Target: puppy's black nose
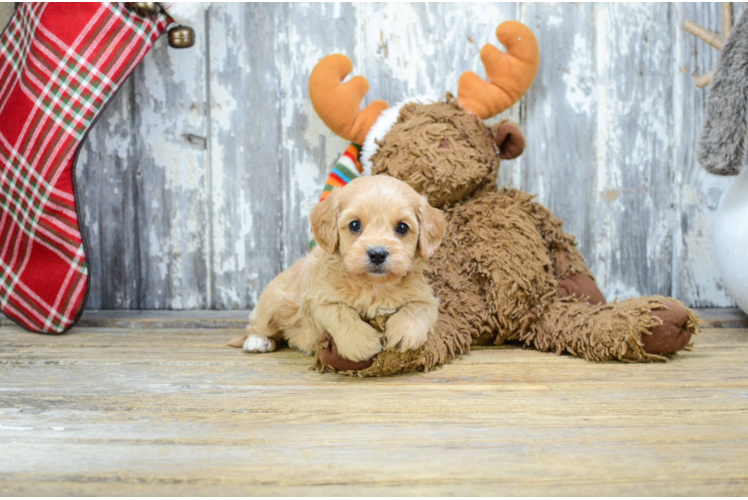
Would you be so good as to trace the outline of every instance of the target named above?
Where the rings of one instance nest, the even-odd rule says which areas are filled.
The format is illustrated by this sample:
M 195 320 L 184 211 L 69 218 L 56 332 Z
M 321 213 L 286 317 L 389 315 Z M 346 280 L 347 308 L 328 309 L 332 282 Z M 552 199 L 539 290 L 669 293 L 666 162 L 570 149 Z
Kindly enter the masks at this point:
M 388 250 L 382 247 L 374 247 L 368 250 L 368 254 L 370 262 L 376 265 L 382 264 L 387 258 L 389 254 Z

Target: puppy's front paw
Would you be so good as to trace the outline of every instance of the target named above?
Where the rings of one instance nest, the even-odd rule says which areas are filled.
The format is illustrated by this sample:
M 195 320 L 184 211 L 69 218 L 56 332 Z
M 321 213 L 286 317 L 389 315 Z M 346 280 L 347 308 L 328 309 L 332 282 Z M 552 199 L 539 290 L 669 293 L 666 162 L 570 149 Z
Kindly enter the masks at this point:
M 257 353 L 273 352 L 276 348 L 276 344 L 274 340 L 268 337 L 260 335 L 250 334 L 246 339 L 243 345 L 243 350 L 247 352 Z
M 348 360 L 356 362 L 368 360 L 376 355 L 382 350 L 381 335 L 377 330 L 365 323 L 361 322 L 358 326 L 352 329 L 333 336 L 339 354 Z
M 417 349 L 426 342 L 429 330 L 429 324 L 406 314 L 396 314 L 388 318 L 385 329 L 385 336 L 388 348 L 398 348 L 399 352 L 404 352 Z

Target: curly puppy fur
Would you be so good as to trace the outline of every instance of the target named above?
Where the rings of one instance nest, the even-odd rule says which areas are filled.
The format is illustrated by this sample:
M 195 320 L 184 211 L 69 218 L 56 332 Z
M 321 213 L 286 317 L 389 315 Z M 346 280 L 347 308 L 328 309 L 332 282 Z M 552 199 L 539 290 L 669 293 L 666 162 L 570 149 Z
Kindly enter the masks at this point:
M 743 14 L 730 33 L 723 49 L 708 93 L 706 115 L 697 149 L 697 159 L 704 168 L 711 173 L 724 176 L 737 175 L 742 168 L 745 161 L 748 136 L 748 12 Z
M 380 352 L 383 346 L 398 353 L 416 350 L 427 342 L 427 338 L 434 330 L 438 315 L 438 303 L 424 274 L 427 268 L 425 260 L 433 254 L 444 233 L 445 224 L 442 214 L 405 183 L 387 176 L 357 178 L 343 188 L 336 190 L 314 208 L 311 216 L 317 247 L 277 277 L 266 287 L 250 317 L 247 336 L 242 345 L 247 352 L 266 352 L 274 350 L 277 341 L 284 339 L 291 346 L 312 355 L 323 332 L 329 332 L 341 355 L 351 361 L 367 360 Z M 384 334 L 365 320 L 388 315 Z
M 440 302 L 437 331 L 420 350 L 410 352 L 382 351 L 367 368 L 336 370 L 336 359 L 325 344 L 317 352 L 316 367 L 320 370 L 342 371 L 363 376 L 377 376 L 406 371 L 428 370 L 470 349 L 470 345 L 518 341 L 540 350 L 570 353 L 592 361 L 619 360 L 642 362 L 665 360 L 663 356 L 684 348 L 698 329 L 698 318 L 677 301 L 660 297 L 639 298 L 606 305 L 572 237 L 563 231 L 562 221 L 524 192 L 496 187 L 500 158 L 517 157 L 525 144 L 519 127 L 504 120 L 490 128 L 476 117 L 463 112 L 450 94 L 440 103 L 406 105 L 372 157 L 373 173 L 400 178 L 426 197 L 432 205 L 443 210 L 447 223 L 447 234 L 431 260 L 431 269 L 426 273 Z M 584 282 L 591 283 L 600 303 L 592 304 L 583 296 L 559 297 L 559 292 Z M 669 345 L 658 344 L 649 351 L 642 339 L 666 322 Z M 670 316 L 657 313 L 663 309 L 676 313 Z M 559 281 L 569 284 L 559 288 Z

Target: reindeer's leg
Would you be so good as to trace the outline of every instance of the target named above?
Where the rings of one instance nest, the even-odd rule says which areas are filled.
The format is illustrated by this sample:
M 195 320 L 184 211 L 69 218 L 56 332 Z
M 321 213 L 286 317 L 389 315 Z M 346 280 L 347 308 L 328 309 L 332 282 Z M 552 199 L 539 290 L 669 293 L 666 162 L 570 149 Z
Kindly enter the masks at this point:
M 547 312 L 524 334 L 521 340 L 539 350 L 560 353 L 567 352 L 591 361 L 622 360 L 639 362 L 664 361 L 665 357 L 687 347 L 692 335 L 698 332 L 699 319 L 693 312 L 674 299 L 655 296 L 646 298 L 639 298 L 606 305 L 593 306 L 575 299 L 561 299 L 551 305 Z
M 557 290 L 559 297 L 576 296 L 577 298 L 588 297 L 587 301 L 594 305 L 607 303 L 605 299 L 595 282 L 594 278 L 576 244 L 575 237 L 563 231 L 563 221 L 553 215 L 551 211 L 539 203 L 532 201 L 532 196 L 520 191 L 508 190 L 503 193 L 513 199 L 519 209 L 527 213 L 534 222 L 539 231 L 548 250 L 553 264 L 553 273 L 558 283 Z
M 478 336 L 474 335 L 474 343 L 494 342 L 498 344 L 510 340 L 518 340 L 521 335 L 557 297 L 556 292 L 557 282 L 554 277 L 550 255 L 534 220 L 527 211 L 521 207 L 511 192 L 486 191 L 448 211 L 448 237 L 443 241 L 432 261 L 434 267 L 432 283 L 435 293 L 442 303 L 442 311 L 454 316 L 470 318 L 471 327 L 483 329 Z M 452 306 L 455 310 L 445 310 L 443 306 Z

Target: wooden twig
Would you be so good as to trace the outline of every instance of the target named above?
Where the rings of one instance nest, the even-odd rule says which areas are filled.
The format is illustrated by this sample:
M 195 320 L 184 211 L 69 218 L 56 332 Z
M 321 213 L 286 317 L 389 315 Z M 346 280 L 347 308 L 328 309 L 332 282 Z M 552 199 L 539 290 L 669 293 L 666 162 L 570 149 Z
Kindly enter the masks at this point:
M 709 72 L 704 74 L 696 77 L 695 79 L 695 83 L 697 87 L 702 88 L 706 87 L 711 81 L 713 72 L 711 71 Z
M 733 24 L 733 8 L 731 2 L 722 2 L 722 8 L 723 30 L 723 36 L 725 40 L 726 40 L 732 28 Z
M 685 30 L 692 34 L 718 50 L 722 50 L 724 42 L 719 36 L 703 28 L 697 24 L 691 21 L 685 21 Z
M 724 39 L 691 21 L 685 21 L 685 30 L 718 50 L 722 50 L 724 45 L 724 40 L 726 40 L 733 26 L 733 12 L 732 3 L 728 2 L 722 2 L 723 35 Z M 703 88 L 710 84 L 712 79 L 713 71 L 695 77 L 695 83 L 699 88 Z

